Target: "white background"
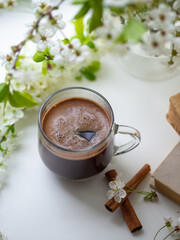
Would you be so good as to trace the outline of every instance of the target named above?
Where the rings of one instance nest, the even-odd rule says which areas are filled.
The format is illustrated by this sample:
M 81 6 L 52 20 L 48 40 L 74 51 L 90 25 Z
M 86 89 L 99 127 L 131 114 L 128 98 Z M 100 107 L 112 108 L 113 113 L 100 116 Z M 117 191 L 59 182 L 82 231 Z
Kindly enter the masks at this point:
M 104 204 L 107 200 L 106 193 L 108 188 L 104 175 L 105 171 L 115 168 L 119 172 L 123 171 L 126 182 L 146 163 L 150 164 L 153 172 L 173 148 L 179 140 L 179 136 L 167 121 L 165 116 L 168 111 L 170 97 L 180 91 L 180 76 L 175 77 L 169 80 L 158 82 L 142 81 L 131 76 L 120 68 L 117 57 L 112 54 L 102 58 L 102 67 L 96 82 L 90 82 L 86 80 L 81 83 L 74 81 L 70 81 L 58 87 L 59 89 L 65 86 L 75 86 L 79 85 L 89 87 L 99 92 L 107 98 L 113 108 L 116 122 L 136 127 L 142 134 L 142 142 L 138 147 L 129 153 L 113 158 L 108 168 L 93 179 L 81 182 L 74 182 L 60 179 L 46 168 L 39 157 L 37 146 L 37 112 L 29 111 L 23 119 L 18 124 L 18 129 L 23 130 L 22 139 L 12 158 L 12 166 L 9 172 L 7 184 L 1 192 L 0 199 L 0 229 L 7 235 L 9 240 L 89 240 L 130 239 L 151 240 L 159 228 L 164 225 L 163 216 L 169 216 L 180 217 L 179 206 L 164 196 L 160 194 L 158 201 L 152 203 L 143 201 L 143 196 L 134 193 L 129 198 L 143 226 L 142 230 L 133 234 L 129 230 L 119 209 L 114 213 L 110 213 L 104 208 Z M 0 45 L 1 51 L 9 52 L 9 47 L 16 44 L 22 40 L 26 30 L 25 23 L 32 15 L 19 10 L 14 12 L 0 11 Z M 77 10 L 65 3 L 62 9 L 66 19 L 70 19 Z M 138 190 L 150 190 L 150 174 L 138 188 Z M 162 239 L 167 233 L 166 228 L 157 239 Z

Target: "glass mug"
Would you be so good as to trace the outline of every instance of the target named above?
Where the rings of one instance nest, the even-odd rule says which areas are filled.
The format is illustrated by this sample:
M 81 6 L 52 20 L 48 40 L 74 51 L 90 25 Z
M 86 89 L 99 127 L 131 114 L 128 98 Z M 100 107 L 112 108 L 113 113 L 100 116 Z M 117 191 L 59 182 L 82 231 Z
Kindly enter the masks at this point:
M 111 161 L 112 157 L 120 154 L 125 153 L 133 149 L 139 145 L 141 138 L 139 131 L 132 127 L 123 125 L 119 125 L 114 122 L 114 116 L 113 111 L 109 103 L 102 95 L 95 91 L 87 88 L 79 87 L 70 87 L 58 91 L 53 94 L 47 98 L 40 108 L 38 121 L 39 129 L 39 151 L 41 158 L 47 167 L 52 171 L 60 176 L 64 178 L 75 180 L 80 180 L 89 178 L 99 173 L 105 169 Z M 110 126 L 107 135 L 99 142 L 95 145 L 91 146 L 87 148 L 75 150 L 68 149 L 57 145 L 48 138 L 43 130 L 42 125 L 42 121 L 45 115 L 50 108 L 55 104 L 64 100 L 72 98 L 79 98 L 83 99 L 88 100 L 95 103 L 99 106 L 105 111 L 108 116 L 110 120 Z M 114 136 L 117 134 L 127 134 L 132 138 L 129 142 L 119 146 L 114 145 Z

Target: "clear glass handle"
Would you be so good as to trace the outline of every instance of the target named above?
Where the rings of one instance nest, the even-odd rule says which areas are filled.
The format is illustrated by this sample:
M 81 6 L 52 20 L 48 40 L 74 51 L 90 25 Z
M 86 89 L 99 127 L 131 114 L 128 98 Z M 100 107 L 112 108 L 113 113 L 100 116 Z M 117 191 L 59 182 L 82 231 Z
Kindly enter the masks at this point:
M 114 156 L 125 153 L 133 149 L 138 146 L 141 140 L 141 136 L 139 131 L 136 129 L 132 127 L 124 125 L 119 125 L 115 123 L 114 126 L 114 133 L 117 134 L 122 134 L 129 135 L 133 138 L 130 141 L 120 146 L 114 146 Z

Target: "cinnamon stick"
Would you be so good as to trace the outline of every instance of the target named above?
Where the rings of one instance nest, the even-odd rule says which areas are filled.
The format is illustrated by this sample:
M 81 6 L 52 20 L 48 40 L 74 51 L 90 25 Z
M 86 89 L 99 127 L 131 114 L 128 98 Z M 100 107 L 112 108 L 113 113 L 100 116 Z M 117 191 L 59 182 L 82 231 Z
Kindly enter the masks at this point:
M 138 218 L 129 200 L 130 199 L 126 199 L 120 206 L 123 216 L 128 226 L 130 231 L 133 232 L 140 230 L 142 227 L 141 223 Z
M 134 232 L 141 229 L 142 227 L 142 226 L 132 206 L 129 200 L 127 198 L 120 206 L 123 216 L 131 232 Z M 115 180 L 117 174 L 115 170 L 110 170 L 105 174 L 108 181 L 109 182 Z M 112 200 L 111 198 L 110 200 Z
M 142 181 L 148 174 L 150 171 L 150 166 L 147 164 L 145 164 L 140 170 L 126 185 L 125 190 L 127 186 L 127 188 L 130 188 L 134 190 Z M 110 211 L 110 212 L 114 212 L 128 197 L 131 193 L 132 192 L 127 192 L 127 193 L 126 197 L 122 199 L 120 203 L 116 202 L 112 197 L 105 205 L 106 209 Z M 115 176 L 114 178 L 116 171 L 112 169 L 108 175 L 114 177 L 111 179 L 115 179 Z M 110 180 L 110 177 L 109 178 Z

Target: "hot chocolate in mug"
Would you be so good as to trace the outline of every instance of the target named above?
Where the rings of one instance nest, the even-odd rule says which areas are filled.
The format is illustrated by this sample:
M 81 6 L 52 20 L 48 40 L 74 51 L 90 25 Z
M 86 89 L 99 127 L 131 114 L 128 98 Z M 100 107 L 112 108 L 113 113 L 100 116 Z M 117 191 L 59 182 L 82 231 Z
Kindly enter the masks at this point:
M 111 161 L 112 157 L 130 151 L 140 144 L 141 137 L 139 131 L 132 127 L 123 125 L 119 125 L 114 122 L 114 115 L 110 104 L 101 94 L 91 89 L 80 87 L 70 87 L 58 91 L 47 98 L 40 108 L 38 121 L 39 129 L 39 151 L 41 158 L 47 167 L 55 173 L 64 178 L 75 180 L 80 180 L 89 178 L 99 173 L 105 169 Z M 128 143 L 118 146 L 114 145 L 114 139 L 116 134 L 127 134 L 132 138 Z

